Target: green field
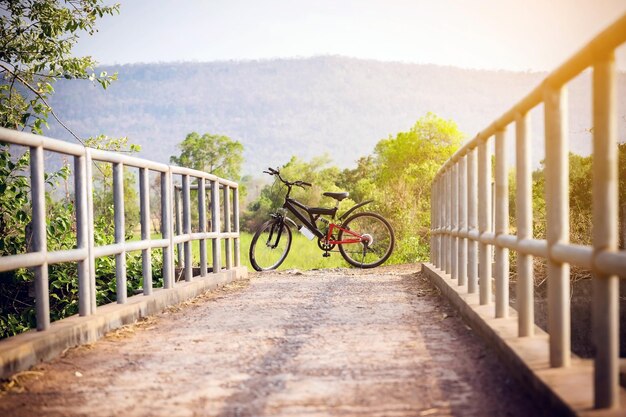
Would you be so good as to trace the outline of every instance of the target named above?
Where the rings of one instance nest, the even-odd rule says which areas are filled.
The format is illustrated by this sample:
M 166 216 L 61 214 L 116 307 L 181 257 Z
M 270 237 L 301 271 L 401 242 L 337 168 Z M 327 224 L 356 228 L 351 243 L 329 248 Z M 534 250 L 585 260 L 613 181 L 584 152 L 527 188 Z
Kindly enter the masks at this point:
M 283 264 L 278 268 L 279 270 L 292 269 L 298 269 L 303 270 L 342 267 L 351 267 L 341 256 L 340 252 L 331 252 L 331 257 L 323 258 L 323 253 L 319 248 L 315 239 L 310 241 L 299 233 L 294 233 L 291 248 L 289 254 Z M 253 270 L 249 260 L 249 250 L 252 237 L 252 233 L 241 232 L 241 264 L 248 267 L 251 272 Z M 199 265 L 199 242 L 195 240 L 192 244 L 193 265 Z M 225 265 L 225 242 L 222 240 L 222 265 Z M 208 259 L 211 260 L 211 243 L 209 239 L 207 245 Z

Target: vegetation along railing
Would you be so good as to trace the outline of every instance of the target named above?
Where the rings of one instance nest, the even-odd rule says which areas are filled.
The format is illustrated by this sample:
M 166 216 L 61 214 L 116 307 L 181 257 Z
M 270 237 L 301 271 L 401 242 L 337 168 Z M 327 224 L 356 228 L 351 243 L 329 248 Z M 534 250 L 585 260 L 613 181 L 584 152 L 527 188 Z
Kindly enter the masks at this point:
M 618 308 L 619 276 L 624 276 L 626 269 L 626 252 L 618 248 L 617 74 L 614 49 L 626 41 L 626 14 L 553 72 L 534 90 L 455 153 L 439 170 L 432 185 L 432 234 L 431 259 L 435 266 L 447 273 L 470 293 L 479 292 L 480 305 L 491 304 L 492 280 L 495 276 L 495 318 L 508 316 L 509 301 L 509 250 L 517 251 L 517 300 L 519 337 L 532 337 L 534 328 L 533 293 L 533 256 L 547 259 L 549 358 L 551 367 L 568 367 L 570 362 L 570 264 L 592 269 L 593 275 L 593 298 L 592 302 L 593 334 L 596 351 L 594 377 L 595 408 L 616 407 L 619 400 L 619 321 Z M 593 226 L 592 246 L 570 244 L 568 191 L 569 183 L 566 84 L 584 70 L 593 67 L 593 168 L 592 172 Z M 546 240 L 533 239 L 531 159 L 529 111 L 542 103 L 544 107 L 545 135 L 545 156 Z M 516 235 L 509 234 L 509 205 L 506 130 L 513 123 L 515 127 L 516 155 L 515 159 L 516 181 Z M 492 196 L 492 158 L 489 141 L 495 136 L 495 196 Z M 495 249 L 495 267 L 491 261 Z
M 0 142 L 29 147 L 32 212 L 32 233 L 28 253 L 0 257 L 0 272 L 29 268 L 34 272 L 37 330 L 47 330 L 50 325 L 48 266 L 56 263 L 75 262 L 78 267 L 78 293 L 79 315 L 86 316 L 96 313 L 96 282 L 95 259 L 115 255 L 116 299 L 119 305 L 127 302 L 126 252 L 142 251 L 143 295 L 151 295 L 153 291 L 151 250 L 163 248 L 163 286 L 166 290 L 175 286 L 174 250 L 176 245 L 183 245 L 184 262 L 183 273 L 185 281 L 192 281 L 192 241 L 199 240 L 200 275 L 205 276 L 209 272 L 206 240 L 212 241 L 212 271 L 217 274 L 222 268 L 221 240 L 225 241 L 225 269 L 240 266 L 238 184 L 201 171 L 158 163 L 123 154 L 95 149 L 31 134 L 0 128 Z M 48 251 L 47 247 L 44 169 L 44 151 L 72 156 L 74 161 L 74 200 L 76 223 L 76 248 L 68 250 Z M 94 245 L 93 162 L 112 164 L 114 227 L 114 243 L 102 246 Z M 124 167 L 138 168 L 139 176 L 139 196 L 141 239 L 125 241 L 124 180 Z M 160 177 L 161 237 L 152 239 L 150 232 L 150 194 L 149 177 L 150 171 Z M 173 219 L 174 213 L 172 203 L 178 188 L 182 197 L 175 199 L 181 206 L 182 229 L 175 231 Z M 197 204 L 198 225 L 192 233 L 192 204 Z M 192 201 L 190 188 L 197 188 L 197 202 Z M 210 197 L 210 211 L 207 206 L 207 193 Z M 174 185 L 176 179 L 181 181 L 181 185 Z

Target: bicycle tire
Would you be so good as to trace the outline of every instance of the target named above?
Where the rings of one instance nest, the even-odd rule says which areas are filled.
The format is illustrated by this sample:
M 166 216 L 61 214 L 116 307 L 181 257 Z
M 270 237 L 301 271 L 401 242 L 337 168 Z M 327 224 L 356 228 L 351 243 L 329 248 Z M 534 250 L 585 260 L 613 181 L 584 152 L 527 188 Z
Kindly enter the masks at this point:
M 278 234 L 276 228 L 279 227 L 279 221 L 275 219 L 271 219 L 262 224 L 255 233 L 252 239 L 249 252 L 249 256 L 252 267 L 257 271 L 265 271 L 277 269 L 283 263 L 289 252 L 292 241 L 292 234 L 290 229 L 287 224 L 282 223 L 282 229 Z M 278 246 L 272 248 L 276 244 Z
M 395 243 L 395 235 L 393 229 L 387 220 L 378 214 L 370 212 L 363 212 L 352 215 L 343 223 L 342 227 L 348 230 L 353 230 L 361 235 L 370 235 L 372 243 L 366 242 L 343 244 L 338 245 L 340 253 L 347 262 L 353 266 L 360 268 L 373 268 L 378 266 L 385 262 L 391 255 L 393 251 Z M 341 229 L 338 235 L 338 240 L 341 241 L 345 232 Z

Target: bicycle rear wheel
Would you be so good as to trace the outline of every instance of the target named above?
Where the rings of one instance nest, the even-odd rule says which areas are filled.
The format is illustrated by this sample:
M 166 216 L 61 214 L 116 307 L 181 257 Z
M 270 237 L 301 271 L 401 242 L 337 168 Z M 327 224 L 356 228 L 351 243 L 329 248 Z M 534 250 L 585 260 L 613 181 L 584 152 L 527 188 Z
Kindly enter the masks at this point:
M 277 268 L 282 264 L 289 252 L 292 240 L 292 234 L 290 228 L 285 224 L 275 219 L 265 221 L 256 232 L 252 239 L 249 253 L 251 265 L 255 270 L 260 271 L 272 270 Z
M 339 244 L 339 250 L 341 254 L 347 262 L 356 267 L 363 268 L 372 268 L 380 265 L 386 261 L 392 253 L 395 241 L 393 229 L 386 219 L 376 213 L 365 212 L 358 213 L 348 218 L 344 223 L 342 227 L 353 232 L 358 233 L 362 237 L 361 242 L 355 243 Z M 342 240 L 344 235 L 347 240 L 354 237 L 340 229 L 338 240 Z

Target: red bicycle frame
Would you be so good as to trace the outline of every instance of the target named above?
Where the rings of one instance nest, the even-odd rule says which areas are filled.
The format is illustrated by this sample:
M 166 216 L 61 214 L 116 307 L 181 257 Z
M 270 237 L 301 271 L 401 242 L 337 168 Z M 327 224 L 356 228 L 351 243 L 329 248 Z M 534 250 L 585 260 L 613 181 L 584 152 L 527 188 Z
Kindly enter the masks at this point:
M 333 223 L 330 223 L 328 231 L 326 237 L 328 244 L 335 245 L 341 244 L 360 243 L 363 241 L 362 235 L 359 234 L 347 229 L 343 228 L 340 226 Z M 336 228 L 357 238 L 337 240 L 332 239 L 333 232 Z

